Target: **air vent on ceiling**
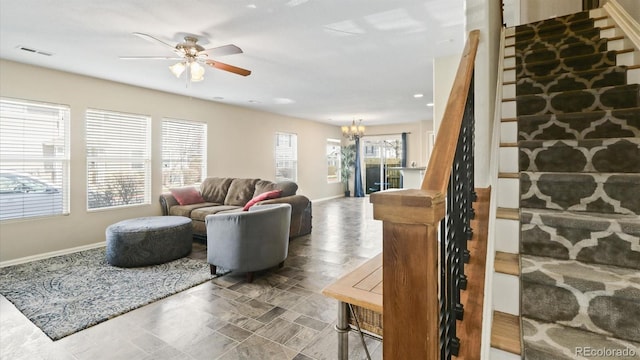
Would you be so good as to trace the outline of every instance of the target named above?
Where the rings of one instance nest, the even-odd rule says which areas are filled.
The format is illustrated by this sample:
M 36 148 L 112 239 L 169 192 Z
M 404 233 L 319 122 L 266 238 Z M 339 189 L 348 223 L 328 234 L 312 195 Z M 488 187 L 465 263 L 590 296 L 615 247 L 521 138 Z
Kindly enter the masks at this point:
M 34 53 L 46 56 L 52 56 L 53 54 L 48 52 L 36 49 L 31 48 L 24 46 L 18 45 L 17 48 L 24 51 L 32 53 Z

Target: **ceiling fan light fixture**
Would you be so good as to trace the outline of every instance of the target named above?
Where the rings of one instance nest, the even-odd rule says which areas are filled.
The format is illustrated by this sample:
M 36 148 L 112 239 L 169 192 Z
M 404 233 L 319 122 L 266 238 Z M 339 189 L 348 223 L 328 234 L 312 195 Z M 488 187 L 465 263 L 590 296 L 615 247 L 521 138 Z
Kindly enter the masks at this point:
M 204 76 L 205 70 L 203 66 L 196 62 L 192 62 L 190 65 L 190 69 L 191 81 L 194 82 L 198 82 L 204 80 Z
M 168 67 L 170 70 L 176 77 L 177 78 L 179 78 L 186 68 L 184 62 L 180 62 Z

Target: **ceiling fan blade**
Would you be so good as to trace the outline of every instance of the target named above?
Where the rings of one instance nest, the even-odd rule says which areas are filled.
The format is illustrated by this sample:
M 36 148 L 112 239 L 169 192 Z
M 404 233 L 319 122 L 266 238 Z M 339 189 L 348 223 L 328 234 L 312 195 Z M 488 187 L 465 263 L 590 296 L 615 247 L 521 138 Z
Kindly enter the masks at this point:
M 241 68 L 227 64 L 212 60 L 207 60 L 206 63 L 211 66 L 218 69 L 234 73 L 243 76 L 247 76 L 251 74 L 251 72 L 252 71 Z
M 132 34 L 148 41 L 160 44 L 169 48 L 170 48 L 171 51 L 175 53 L 179 53 L 175 46 L 174 46 L 148 34 L 141 33 L 137 32 L 133 32 Z
M 203 51 L 214 57 L 243 53 L 242 49 L 232 44 L 228 44 L 230 45 L 226 45 L 213 48 L 207 49 Z
M 169 56 L 122 56 L 118 57 L 121 59 L 128 60 L 177 60 L 183 60 L 183 58 L 181 57 Z

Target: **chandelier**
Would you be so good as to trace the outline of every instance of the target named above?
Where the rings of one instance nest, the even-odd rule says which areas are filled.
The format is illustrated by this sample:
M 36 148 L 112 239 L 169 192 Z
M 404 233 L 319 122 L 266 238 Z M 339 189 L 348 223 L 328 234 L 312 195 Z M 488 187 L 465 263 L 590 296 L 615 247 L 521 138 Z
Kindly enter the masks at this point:
M 351 126 L 342 126 L 342 132 L 344 137 L 352 141 L 358 139 L 363 136 L 365 131 L 365 127 L 361 124 L 363 119 L 359 119 L 359 121 L 357 125 L 356 126 L 355 120 L 353 120 Z

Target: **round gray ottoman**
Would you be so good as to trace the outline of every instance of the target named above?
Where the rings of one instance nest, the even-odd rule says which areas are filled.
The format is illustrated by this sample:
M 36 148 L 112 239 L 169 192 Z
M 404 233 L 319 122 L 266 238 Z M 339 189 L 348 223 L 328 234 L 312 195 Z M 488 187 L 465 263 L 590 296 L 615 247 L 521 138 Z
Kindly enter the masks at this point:
M 106 256 L 109 264 L 121 267 L 134 267 L 160 264 L 186 256 L 192 251 L 192 228 L 191 219 L 183 216 L 153 216 L 128 219 L 108 226 L 106 230 Z

